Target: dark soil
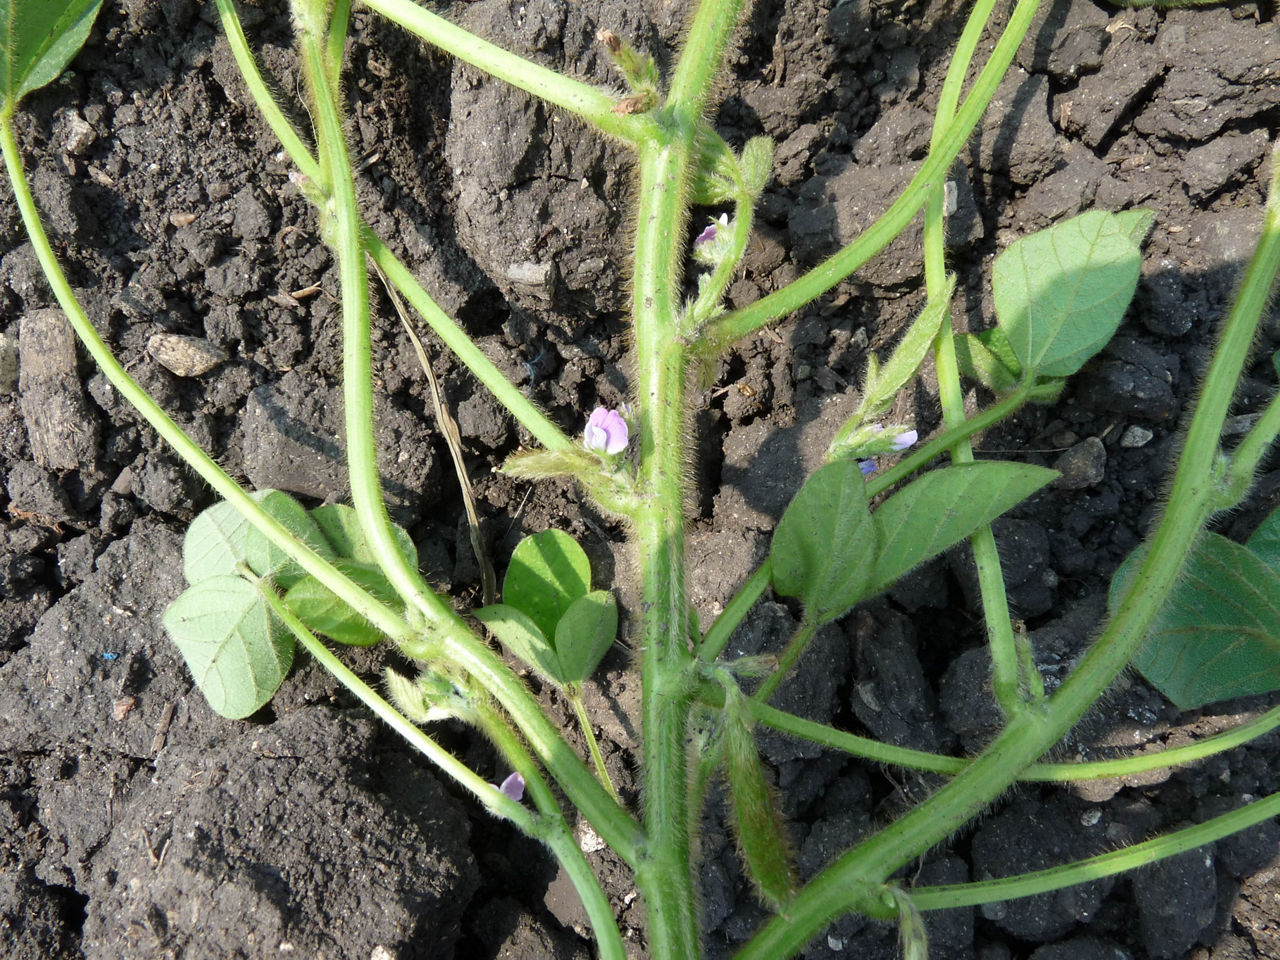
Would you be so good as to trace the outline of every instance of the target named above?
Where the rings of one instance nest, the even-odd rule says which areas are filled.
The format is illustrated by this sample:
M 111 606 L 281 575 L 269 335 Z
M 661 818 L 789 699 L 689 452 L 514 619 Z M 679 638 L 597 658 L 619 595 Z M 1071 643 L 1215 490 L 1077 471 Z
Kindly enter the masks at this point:
M 538 847 L 475 811 L 312 664 L 301 662 L 272 705 L 246 723 L 221 720 L 205 705 L 158 620 L 180 589 L 181 533 L 212 496 L 87 364 L 51 302 L 5 186 L 0 215 L 0 955 L 33 958 L 582 958 L 590 954 L 573 891 Z M 1115 340 L 1051 407 L 1031 408 L 981 442 L 982 452 L 1059 467 L 1065 478 L 996 525 L 1013 601 L 1051 683 L 1070 668 L 1102 611 L 1107 578 L 1152 520 L 1184 410 L 1259 224 L 1264 153 L 1280 127 L 1280 39 L 1273 2 L 1171 12 L 1123 11 L 1077 0 L 1047 6 L 959 169 L 952 231 L 960 323 L 989 323 L 989 260 L 1009 241 L 1090 206 L 1156 210 L 1136 306 Z M 115 0 L 67 77 L 29 100 L 19 125 L 32 179 L 73 285 L 134 376 L 236 476 L 321 501 L 345 496 L 338 411 L 340 353 L 336 274 L 283 158 L 244 92 L 210 5 L 190 0 Z M 435 54 L 363 12 L 348 48 L 352 149 L 365 163 L 360 196 L 371 223 L 509 375 L 573 432 L 593 406 L 625 400 L 630 362 L 623 314 L 630 160 L 571 119 Z M 763 132 L 777 140 L 775 174 L 731 302 L 744 305 L 788 281 L 875 219 L 925 154 L 932 102 L 963 19 L 959 4 L 761 0 L 748 19 L 716 122 L 732 144 Z M 846 410 L 869 350 L 883 351 L 922 303 L 917 229 L 822 301 L 738 346 L 699 403 L 690 580 L 702 622 L 708 623 L 767 549 L 768 532 Z M 935 959 L 1280 958 L 1280 828 L 1272 823 L 1136 875 L 993 907 L 929 917 Z M 960 552 L 931 564 L 824 633 L 777 702 L 806 715 L 917 748 L 962 752 L 980 747 L 995 724 L 971 565 Z M 1272 736 L 1189 769 L 1067 789 L 1027 786 L 919 865 L 915 883 L 953 882 L 1051 865 L 1203 819 L 1280 788 L 1280 741 Z M 416 358 L 386 308 L 375 332 L 383 472 L 396 516 L 412 530 L 430 579 L 467 606 L 479 591 L 459 494 Z M 490 471 L 527 438 L 466 373 L 437 351 L 434 366 L 462 430 L 490 549 L 500 566 L 521 536 L 554 524 L 581 539 L 605 584 L 629 572 L 620 530 L 563 484 L 522 485 Z M 928 778 L 860 763 L 779 737 L 764 738 L 806 874 L 933 788 Z M 450 16 L 507 46 L 601 84 L 615 82 L 593 35 L 603 25 L 669 61 L 687 4 L 480 0 L 448 7 Z M 1135 676 L 1126 678 L 1062 753 L 1090 757 L 1184 742 L 1228 726 L 1268 705 L 1255 699 L 1181 716 Z M 705 823 L 704 907 L 709 955 L 724 956 L 762 920 L 715 809 Z M 587 693 L 614 776 L 633 800 L 638 678 L 620 647 Z M 277 3 L 242 4 L 246 27 L 287 102 L 300 84 Z M 891 958 L 892 929 L 847 917 L 814 941 L 804 957 Z M 732 644 L 742 653 L 774 648 L 791 629 L 795 610 L 767 599 Z M 640 957 L 644 907 L 614 863 L 584 835 Z M 1273 460 L 1223 532 L 1240 535 L 1280 501 L 1280 464 Z M 1275 386 L 1273 323 L 1239 399 L 1240 426 Z M 938 423 L 937 401 L 927 376 L 900 412 L 926 433 Z M 459 729 L 443 738 L 481 772 L 501 776 L 487 750 Z M 353 650 L 349 662 L 374 677 L 380 654 Z

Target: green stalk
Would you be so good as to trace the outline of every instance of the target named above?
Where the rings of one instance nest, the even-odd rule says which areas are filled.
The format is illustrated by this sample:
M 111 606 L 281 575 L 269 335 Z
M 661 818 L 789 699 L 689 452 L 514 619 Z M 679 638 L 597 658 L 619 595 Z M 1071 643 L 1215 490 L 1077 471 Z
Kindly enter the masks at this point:
M 362 220 L 360 229 L 361 241 L 368 254 L 379 266 L 390 281 L 413 306 L 445 344 L 512 414 L 521 425 L 548 450 L 570 449 L 574 445 L 543 412 L 520 392 L 474 343 L 460 326 L 441 309 L 402 263 Z M 274 100 L 258 68 L 231 0 L 215 0 L 231 50 L 250 93 L 264 118 L 304 177 L 318 184 L 321 179 L 320 167 L 299 135 Z M 331 42 L 328 57 L 333 55 Z
M 779 658 L 776 669 L 767 677 L 753 693 L 750 699 L 760 703 L 767 703 L 777 688 L 795 666 L 816 634 L 819 625 L 806 619 L 796 629 Z
M 705 635 L 698 652 L 698 659 L 709 664 L 720 656 L 736 628 L 771 582 L 772 571 L 770 563 L 767 558 L 739 589 Z
M 934 185 L 943 182 L 950 167 L 969 137 L 1003 77 L 1035 14 L 1040 0 L 1018 0 L 1006 27 L 969 94 L 933 150 L 900 196 L 877 221 L 856 239 L 829 259 L 781 289 L 748 306 L 730 312 L 708 325 L 704 338 L 709 355 L 715 355 L 766 324 L 803 306 L 832 288 L 875 256 L 906 227 L 925 202 Z
M 1010 877 L 972 883 L 915 888 L 908 894 L 919 910 L 928 910 L 972 906 L 1039 894 L 1125 872 L 1208 844 L 1246 829 L 1280 814 L 1280 794 L 1274 794 L 1239 809 L 1196 825 L 1119 850 L 1061 866 Z
M 795 953 L 832 918 L 850 909 L 884 909 L 875 885 L 971 820 L 1010 785 L 1021 772 L 1064 735 L 1094 703 L 1130 660 L 1173 586 L 1203 524 L 1213 512 L 1217 494 L 1213 455 L 1271 287 L 1280 267 L 1280 168 L 1277 164 L 1270 187 L 1261 240 L 1245 272 L 1241 290 L 1226 321 L 1187 434 L 1164 512 L 1132 585 L 1104 632 L 1042 711 L 1024 710 L 1015 715 L 995 741 L 958 776 L 910 813 L 844 855 L 814 878 L 794 900 L 787 921 L 771 920 L 738 954 L 739 960 L 779 960 Z
M 1023 405 L 1034 392 L 1029 384 L 1022 384 L 1012 393 L 993 405 L 920 446 L 889 469 L 868 479 L 866 487 L 869 500 L 890 489 L 955 445 L 959 440 L 968 438 L 1007 418 Z M 733 632 L 771 581 L 771 568 L 767 559 L 738 590 L 707 633 L 699 653 L 699 659 L 709 662 L 719 656 Z
M 644 114 L 619 115 L 612 112 L 617 99 L 592 86 L 541 66 L 488 42 L 407 0 L 361 0 L 362 4 L 399 24 L 414 35 L 499 79 L 579 116 L 608 135 L 633 143 L 650 134 L 653 122 Z
M 510 822 L 527 835 L 545 844 L 564 867 L 580 897 L 594 931 L 601 960 L 624 960 L 626 955 L 611 906 L 564 819 L 563 814 L 523 744 L 495 712 L 480 707 L 477 711 L 478 724 L 507 760 L 520 772 L 541 815 L 535 817 L 523 804 L 502 793 L 434 741 L 355 674 L 303 624 L 270 586 L 259 582 L 260 595 L 309 653 L 380 719 L 442 771 L 470 792 L 492 814 Z
M 303 60 L 313 94 L 320 154 L 333 175 L 331 239 L 337 255 L 342 283 L 344 319 L 344 395 L 348 454 L 354 508 L 383 570 L 409 607 L 425 618 L 430 630 L 445 644 L 445 655 L 465 669 L 507 709 L 541 760 L 604 839 L 627 861 L 635 858 L 639 832 L 628 814 L 614 801 L 565 742 L 512 671 L 457 617 L 444 601 L 431 590 L 395 546 L 377 475 L 373 414 L 367 280 L 352 175 L 336 101 L 325 80 L 322 39 L 313 34 L 300 37 Z M 400 644 L 408 655 L 416 656 L 414 644 Z
M 697 129 L 730 36 L 742 8 L 742 0 L 703 0 L 696 12 L 673 77 L 670 94 L 654 137 L 639 144 L 639 183 L 632 305 L 638 360 L 637 394 L 640 416 L 639 502 L 635 518 L 633 541 L 641 571 L 642 766 L 647 848 L 635 874 L 648 908 L 650 948 L 655 957 L 692 958 L 700 955 L 699 925 L 687 827 L 688 779 L 686 746 L 693 664 L 689 643 L 691 622 L 685 588 L 684 525 L 687 353 L 677 333 L 689 183 Z
M 1017 778 L 1022 781 L 1063 783 L 1116 778 L 1189 764 L 1240 746 L 1280 727 L 1280 707 L 1275 707 L 1251 721 L 1200 741 L 1155 752 L 1108 760 L 1075 762 L 1039 762 L 1031 764 Z M 952 776 L 962 773 L 972 762 L 969 758 L 954 757 L 892 745 L 835 729 L 753 700 L 748 705 L 753 717 L 760 723 L 785 734 L 878 763 Z M 699 699 L 711 706 L 719 707 L 723 700 L 708 683 L 699 687 Z
M 993 696 L 1008 716 L 1023 707 L 1019 681 L 1019 659 L 998 552 L 991 526 L 985 524 L 971 535 L 970 543 L 976 567 L 992 665 Z M 980 0 L 971 13 L 945 76 L 933 125 L 931 150 L 938 150 L 948 127 L 954 120 L 961 86 L 976 47 L 994 7 L 996 0 Z M 945 274 L 945 241 L 944 183 L 937 183 L 930 192 L 925 207 L 923 238 L 926 290 L 930 304 L 945 296 L 951 288 Z M 964 401 L 951 324 L 944 320 L 935 341 L 935 359 L 944 424 L 952 429 L 965 421 Z M 962 439 L 951 450 L 952 462 L 961 464 L 975 461 L 969 439 Z M 1027 658 L 1028 687 L 1038 686 L 1034 663 Z
M 723 310 L 721 302 L 725 291 L 737 268 L 751 234 L 754 200 L 749 194 L 742 193 L 735 198 L 733 230 L 731 236 L 731 245 L 724 258 L 716 267 L 688 311 L 687 317 L 681 325 L 680 335 L 687 338 L 695 336 L 705 322 Z
M 685 587 L 683 508 L 687 361 L 684 347 L 675 336 L 681 259 L 684 251 L 682 224 L 687 211 L 684 186 L 690 155 L 689 140 L 670 139 L 667 143 L 641 144 L 633 304 L 638 363 L 637 391 L 641 456 L 633 540 L 641 572 L 642 767 L 644 779 L 646 855 L 637 868 L 636 878 L 648 905 L 650 948 L 657 957 L 695 957 L 699 955 L 698 923 L 686 824 L 686 735 L 692 657 L 688 645 L 690 625 Z
M 407 624 L 299 540 L 285 526 L 269 514 L 166 414 L 123 368 L 85 314 L 63 272 L 50 245 L 24 173 L 19 148 L 13 135 L 11 111 L 0 111 L 0 147 L 19 210 L 38 260 L 59 304 L 92 359 L 114 387 L 217 494 L 234 506 L 249 522 L 370 623 L 394 639 L 408 641 L 417 635 Z
M 500 371 L 458 324 L 441 309 L 407 269 L 370 229 L 362 224 L 361 238 L 364 249 L 383 271 L 388 279 L 423 318 L 445 345 L 541 445 L 549 450 L 571 450 L 575 445 L 561 430 Z
M 565 870 L 581 900 L 594 932 L 599 955 L 604 960 L 624 960 L 626 955 L 618 925 L 609 901 L 569 827 L 555 796 L 549 788 L 518 736 L 491 703 L 477 703 L 476 708 L 477 724 L 524 779 L 527 793 L 541 814 L 539 822 L 542 832 L 538 839 L 548 846 Z
M 587 745 L 589 754 L 596 769 L 598 779 L 615 801 L 621 806 L 622 802 L 610 777 L 593 730 L 591 719 L 587 712 L 579 689 L 566 690 L 566 696 L 574 710 L 576 718 Z

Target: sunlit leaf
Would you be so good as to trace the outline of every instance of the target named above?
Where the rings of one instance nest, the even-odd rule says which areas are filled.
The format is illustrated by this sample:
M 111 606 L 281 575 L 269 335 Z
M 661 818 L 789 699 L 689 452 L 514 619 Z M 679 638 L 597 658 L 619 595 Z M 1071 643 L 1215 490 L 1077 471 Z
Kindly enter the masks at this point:
M 883 503 L 872 515 L 878 536 L 879 550 L 867 595 L 881 592 L 910 570 L 969 536 L 1057 477 L 1056 471 L 1036 466 L 1002 461 L 981 461 L 934 470 L 919 477 Z
M 0 0 L 0 102 L 15 103 L 27 94 L 51 82 L 60 75 L 86 41 L 101 5 L 101 0 Z
M 590 591 L 590 565 L 586 554 L 570 535 L 558 530 L 548 530 L 527 537 L 516 547 L 504 579 L 502 597 L 503 603 L 521 611 L 531 619 L 543 637 L 553 639 L 559 621 L 572 603 Z
M 535 622 L 522 611 L 506 604 L 496 604 L 477 609 L 473 613 L 511 653 L 535 671 L 546 681 L 558 687 L 564 685 L 563 672 L 555 649 L 542 633 Z
M 1153 215 L 1145 211 L 1129 211 L 1121 215 L 1092 210 L 1017 241 L 996 258 L 993 270 L 993 289 L 997 319 L 1022 367 L 1040 376 L 1066 376 L 1072 374 L 1104 346 L 1116 331 L 1137 287 L 1141 256 L 1139 241 L 1149 227 Z
M 213 709 L 222 716 L 235 719 L 249 716 L 268 702 L 280 686 L 293 660 L 294 638 L 270 610 L 255 584 L 237 576 L 214 576 L 191 586 L 170 605 L 163 617 L 164 626 L 185 659 L 195 681 Z

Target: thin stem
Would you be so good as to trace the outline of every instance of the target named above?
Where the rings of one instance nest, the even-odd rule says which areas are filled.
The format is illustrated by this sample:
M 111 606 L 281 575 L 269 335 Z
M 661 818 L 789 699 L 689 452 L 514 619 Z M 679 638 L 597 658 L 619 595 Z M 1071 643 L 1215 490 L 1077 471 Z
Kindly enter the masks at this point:
M 566 695 L 574 710 L 576 718 L 587 745 L 588 751 L 596 770 L 598 780 L 621 807 L 622 801 L 609 775 L 595 736 L 591 719 L 585 708 L 580 691 L 569 690 Z
M 767 558 L 734 595 L 706 633 L 698 651 L 698 659 L 709 664 L 720 656 L 736 628 L 766 589 L 771 581 L 771 564 Z
M 362 224 L 361 241 L 368 254 L 383 271 L 387 278 L 424 319 L 439 338 L 536 440 L 549 450 L 568 450 L 576 445 L 537 406 L 520 392 L 479 348 L 460 326 L 441 309 L 409 271 L 368 227 Z
M 269 585 L 259 581 L 259 593 L 277 616 L 317 662 L 393 730 L 406 740 L 411 746 L 472 794 L 493 815 L 509 821 L 531 837 L 545 842 L 546 827 L 527 808 L 503 794 L 437 743 L 422 729 L 409 720 L 362 680 L 319 640 L 296 616 Z
M 555 855 L 573 884 L 583 904 L 594 933 L 600 957 L 621 960 L 626 956 L 618 924 L 609 901 L 567 823 L 556 797 L 548 786 L 519 737 L 506 720 L 491 704 L 475 703 L 477 724 L 524 779 L 527 793 L 539 811 L 543 822 L 543 836 L 539 837 Z
M 1189 764 L 1240 746 L 1280 727 L 1280 707 L 1276 707 L 1247 723 L 1196 742 L 1149 753 L 1098 761 L 1032 763 L 1017 778 L 1025 782 L 1074 782 L 1117 778 Z M 897 746 L 835 729 L 753 700 L 749 705 L 753 717 L 762 724 L 783 733 L 874 762 L 951 776 L 961 773 L 973 762 L 970 758 L 954 757 Z M 721 702 L 712 686 L 704 683 L 699 689 L 699 699 L 711 706 L 719 706 Z
M 753 198 L 748 194 L 741 194 L 734 200 L 734 215 L 730 246 L 723 260 L 716 266 L 687 312 L 687 317 L 681 325 L 680 335 L 687 338 L 694 336 L 704 323 L 723 310 L 722 301 L 724 292 L 735 272 L 750 237 L 753 221 Z
M 992 682 L 994 697 L 1007 715 L 1023 707 L 1019 682 L 1020 664 L 997 546 L 990 525 L 984 524 L 969 537 L 976 568 L 993 669 Z M 977 43 L 994 8 L 995 0 L 981 0 L 972 10 L 947 71 L 933 125 L 931 150 L 939 149 L 947 128 L 953 120 L 961 86 Z M 923 235 L 926 287 L 930 304 L 947 295 L 952 288 L 945 275 L 945 238 L 944 183 L 935 184 L 926 202 Z M 942 322 L 935 343 L 935 357 L 944 425 L 956 428 L 965 421 L 964 400 L 950 320 Z M 953 463 L 973 463 L 974 455 L 968 438 L 958 441 L 950 452 Z M 1028 658 L 1021 662 L 1026 671 L 1028 689 L 1043 686 L 1033 661 Z
M 816 623 L 806 620 L 800 624 L 789 640 L 780 657 L 776 668 L 760 685 L 753 693 L 750 699 L 762 703 L 767 703 L 777 688 L 795 666 L 816 634 L 818 627 Z
M 1280 814 L 1280 794 L 1274 794 L 1208 821 L 1115 851 L 1058 867 L 992 880 L 954 885 L 917 887 L 910 891 L 910 897 L 920 911 L 972 906 L 1039 894 L 1121 873 L 1204 846 L 1224 837 L 1232 835 Z
M 548 450 L 569 449 L 573 444 L 543 412 L 520 392 L 474 343 L 460 326 L 441 309 L 404 265 L 362 220 L 359 233 L 364 248 L 396 288 L 413 306 L 445 344 L 512 414 L 521 425 Z M 319 184 L 321 176 L 320 166 L 274 100 L 258 68 L 231 0 L 216 0 L 231 50 L 251 95 L 264 118 L 302 175 Z
M 973 130 L 1003 77 L 1034 16 L 1040 0 L 1018 0 L 1006 27 L 974 85 L 946 132 L 899 197 L 877 221 L 856 239 L 829 259 L 783 288 L 748 306 L 730 312 L 708 325 L 704 338 L 712 355 L 718 354 L 736 341 L 774 320 L 798 309 L 832 288 L 876 255 L 903 230 L 924 204 L 934 184 L 941 182 Z
M 645 114 L 621 115 L 612 112 L 618 100 L 599 89 L 546 68 L 488 42 L 407 0 L 360 0 L 364 5 L 397 23 L 416 36 L 495 77 L 578 116 L 592 124 L 606 134 L 634 144 L 651 132 L 652 122 Z

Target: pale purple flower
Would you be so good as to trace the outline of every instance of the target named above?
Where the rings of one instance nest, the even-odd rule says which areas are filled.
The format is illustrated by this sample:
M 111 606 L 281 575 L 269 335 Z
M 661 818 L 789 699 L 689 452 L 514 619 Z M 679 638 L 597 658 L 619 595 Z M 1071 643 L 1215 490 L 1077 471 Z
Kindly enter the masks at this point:
M 863 476 L 867 476 L 873 473 L 878 469 L 873 459 L 863 459 L 858 461 L 859 468 Z
M 587 449 L 612 455 L 620 453 L 626 449 L 629 441 L 629 433 L 627 423 L 618 411 L 597 407 L 592 412 L 584 430 L 584 443 Z
M 700 234 L 695 238 L 695 243 L 700 245 L 708 243 L 715 239 L 717 231 L 717 224 L 713 222 L 706 226 Z
M 519 803 L 523 798 L 525 787 L 525 780 L 519 772 L 513 772 L 499 785 L 493 785 L 501 794 Z
M 892 451 L 899 452 L 905 450 L 916 443 L 918 439 L 918 433 L 915 429 L 911 429 L 900 434 L 892 441 Z

